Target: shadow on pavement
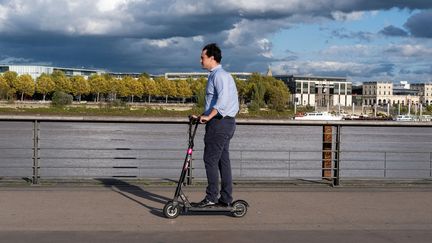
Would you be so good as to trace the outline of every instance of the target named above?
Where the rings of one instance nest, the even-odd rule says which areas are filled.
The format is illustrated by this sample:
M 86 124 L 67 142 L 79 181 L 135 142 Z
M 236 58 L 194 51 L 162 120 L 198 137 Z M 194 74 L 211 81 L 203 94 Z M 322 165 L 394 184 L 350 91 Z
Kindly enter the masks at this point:
M 110 188 L 114 191 L 128 199 L 133 201 L 149 209 L 151 213 L 155 215 L 160 217 L 164 217 L 161 207 L 162 209 L 165 204 L 168 201 L 172 199 L 166 197 L 149 192 L 140 187 L 118 179 L 112 178 L 100 178 L 96 180 L 101 181 L 105 187 Z M 130 194 L 155 202 L 162 204 L 160 208 L 155 208 L 135 199 L 127 194 Z

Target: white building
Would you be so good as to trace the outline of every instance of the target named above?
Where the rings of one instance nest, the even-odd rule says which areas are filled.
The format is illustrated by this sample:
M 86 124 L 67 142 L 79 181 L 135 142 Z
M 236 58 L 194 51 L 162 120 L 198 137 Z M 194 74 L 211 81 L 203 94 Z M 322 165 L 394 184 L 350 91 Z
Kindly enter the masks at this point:
M 13 71 L 20 75 L 27 74 L 31 75 L 33 79 L 35 79 L 40 76 L 44 73 L 47 74 L 51 74 L 57 70 L 64 72 L 66 76 L 71 76 L 80 75 L 86 78 L 93 74 L 99 74 L 108 73 L 104 70 L 86 69 L 74 68 L 52 67 L 48 66 L 26 65 L 0 65 L 0 74 L 9 71 Z
M 425 105 L 432 105 L 432 83 L 420 83 L 416 84 L 411 84 L 411 88 L 418 91 L 418 94 L 420 98 L 420 102 Z
M 362 93 L 363 97 L 363 104 L 372 106 L 376 104 L 381 106 L 389 104 L 392 105 L 398 105 L 396 104 L 406 105 L 410 103 L 413 105 L 421 103 L 426 103 L 421 100 L 423 96 L 419 90 L 424 89 L 431 90 L 430 86 L 426 86 L 422 84 L 410 84 L 405 81 L 401 81 L 399 84 L 394 84 L 390 81 L 374 81 L 372 82 L 367 82 L 363 83 L 363 89 Z M 429 103 L 431 98 L 429 93 L 428 93 L 429 97 Z M 414 87 L 419 87 L 416 89 L 412 88 Z
M 284 81 L 289 88 L 294 102 L 298 105 L 306 106 L 306 105 L 319 107 L 336 106 L 352 106 L 352 82 L 347 81 L 347 79 L 342 77 L 331 77 L 309 76 L 278 75 L 272 75 L 277 79 Z
M 175 80 L 192 78 L 193 79 L 203 78 L 207 78 L 209 73 L 207 72 L 169 72 L 164 74 L 165 78 L 169 80 Z M 247 80 L 252 74 L 253 73 L 241 72 L 231 72 L 230 74 L 235 77 L 240 79 L 241 80 Z

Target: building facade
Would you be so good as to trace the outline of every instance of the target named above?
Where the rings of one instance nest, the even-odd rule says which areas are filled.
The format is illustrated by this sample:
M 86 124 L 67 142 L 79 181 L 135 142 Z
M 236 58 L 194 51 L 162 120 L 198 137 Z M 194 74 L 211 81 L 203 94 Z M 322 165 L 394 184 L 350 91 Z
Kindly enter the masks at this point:
M 47 74 L 51 74 L 55 71 L 61 71 L 65 73 L 65 75 L 70 77 L 78 75 L 82 76 L 86 78 L 93 74 L 99 74 L 108 73 L 104 70 L 86 69 L 74 68 L 52 67 L 48 66 L 26 65 L 0 65 L 0 74 L 7 71 L 11 71 L 15 72 L 19 75 L 27 74 L 31 75 L 34 80 L 43 74 L 43 73 Z
M 169 72 L 164 74 L 165 78 L 169 80 L 175 80 L 192 78 L 193 79 L 205 78 L 207 79 L 209 73 L 207 72 Z M 230 72 L 231 75 L 241 80 L 247 80 L 252 74 L 253 73 L 241 72 Z
M 284 81 L 287 85 L 292 95 L 293 101 L 296 105 L 305 106 L 321 107 L 336 106 L 352 106 L 352 83 L 348 82 L 346 78 L 338 77 L 302 76 L 286 75 L 274 75 L 275 78 Z
M 420 103 L 426 105 L 432 105 L 432 83 L 420 83 L 416 84 L 411 84 L 411 88 L 418 91 L 418 94 L 420 98 Z
M 430 104 L 432 97 L 431 95 L 432 91 L 432 84 L 410 84 L 405 81 L 401 81 L 400 83 L 396 84 L 390 81 L 375 81 L 373 82 L 367 82 L 363 83 L 363 91 L 362 95 L 363 105 L 367 105 L 371 106 L 376 104 L 380 106 L 384 106 L 388 104 L 393 106 L 398 104 L 405 105 L 412 104 L 410 105 L 423 104 Z

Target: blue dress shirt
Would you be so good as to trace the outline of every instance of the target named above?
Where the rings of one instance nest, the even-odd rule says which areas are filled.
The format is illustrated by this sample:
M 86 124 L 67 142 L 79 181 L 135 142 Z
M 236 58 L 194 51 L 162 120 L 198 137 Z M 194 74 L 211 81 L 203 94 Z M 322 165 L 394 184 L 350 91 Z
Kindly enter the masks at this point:
M 210 71 L 207 83 L 206 89 L 205 106 L 205 110 L 204 115 L 209 115 L 212 109 L 216 109 L 220 115 L 225 116 L 235 117 L 239 110 L 238 94 L 235 82 L 231 74 L 227 72 L 223 69 L 221 65 L 218 65 Z

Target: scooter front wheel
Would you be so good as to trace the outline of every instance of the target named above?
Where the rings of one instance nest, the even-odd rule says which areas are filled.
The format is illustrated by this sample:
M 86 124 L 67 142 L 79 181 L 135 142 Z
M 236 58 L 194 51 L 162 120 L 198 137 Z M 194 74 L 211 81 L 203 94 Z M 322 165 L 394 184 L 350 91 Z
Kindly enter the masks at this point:
M 180 208 L 179 204 L 173 205 L 175 204 L 171 201 L 170 201 L 168 202 L 167 202 L 163 209 L 164 216 L 170 219 L 173 219 L 179 216 L 180 212 Z
M 232 215 L 235 217 L 242 217 L 246 215 L 248 206 L 249 206 L 246 202 L 242 200 L 237 200 L 239 201 L 235 201 L 232 206 L 233 207 L 232 211 Z

